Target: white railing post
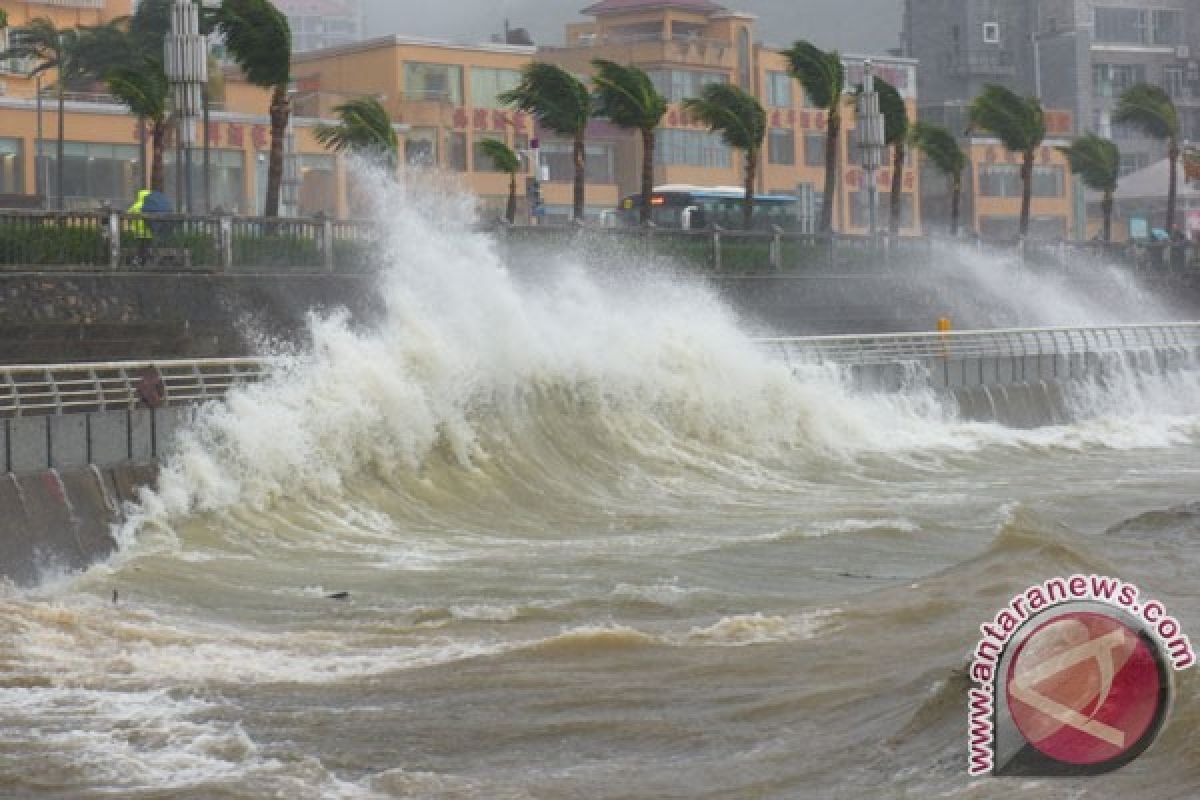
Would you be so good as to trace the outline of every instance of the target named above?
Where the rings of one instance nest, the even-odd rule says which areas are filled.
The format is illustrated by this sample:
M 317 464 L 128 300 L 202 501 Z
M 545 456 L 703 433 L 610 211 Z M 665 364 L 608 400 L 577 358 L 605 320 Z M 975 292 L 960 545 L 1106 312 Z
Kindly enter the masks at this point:
M 714 224 L 711 238 L 711 242 L 713 257 L 713 262 L 714 270 L 718 272 L 722 270 L 721 238 L 720 227 Z
M 323 213 L 317 216 L 321 224 L 321 245 L 325 272 L 331 274 L 335 272 L 334 244 L 334 229 L 333 220 Z
M 106 220 L 109 245 L 109 266 L 114 270 L 119 269 L 121 265 L 121 217 L 118 211 L 109 209 Z
M 218 215 L 218 234 L 220 252 L 219 265 L 219 272 L 229 272 L 233 266 L 233 217 L 231 213 L 223 212 Z

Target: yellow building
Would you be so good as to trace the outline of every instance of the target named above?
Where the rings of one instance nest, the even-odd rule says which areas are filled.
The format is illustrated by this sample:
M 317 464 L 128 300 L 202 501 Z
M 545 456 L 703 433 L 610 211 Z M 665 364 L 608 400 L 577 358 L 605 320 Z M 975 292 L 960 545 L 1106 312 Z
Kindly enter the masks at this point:
M 63 206 L 68 209 L 90 209 L 105 205 L 127 207 L 144 181 L 142 173 L 149 149 L 131 113 L 97 85 L 89 92 L 68 92 L 64 118 Z M 53 71 L 36 80 L 28 75 L 34 64 L 11 61 L 0 62 L 0 192 L 6 205 L 56 206 L 58 113 Z M 222 96 L 215 101 L 207 131 L 210 164 L 207 183 L 210 206 L 248 215 L 262 212 L 270 135 L 268 91 L 244 83 L 235 70 L 228 70 Z M 298 116 L 293 120 L 293 154 L 296 164 L 295 202 L 284 210 L 290 214 L 345 213 L 347 205 L 340 161 L 325 151 L 312 137 L 319 120 Z M 47 18 L 61 28 L 99 24 L 131 13 L 131 0 L 45 0 L 41 2 L 0 1 L 0 8 L 8 13 L 9 27 L 2 33 L 6 44 L 19 40 L 21 27 L 36 18 Z M 193 154 L 193 209 L 205 208 L 204 150 L 197 147 Z M 177 155 L 170 136 L 164 159 L 168 193 L 176 196 Z

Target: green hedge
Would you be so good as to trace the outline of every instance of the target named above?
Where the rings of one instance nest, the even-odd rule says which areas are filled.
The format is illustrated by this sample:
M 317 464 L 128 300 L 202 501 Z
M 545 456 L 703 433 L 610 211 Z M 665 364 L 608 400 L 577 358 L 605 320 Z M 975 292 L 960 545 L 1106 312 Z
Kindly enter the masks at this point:
M 0 224 L 0 264 L 15 266 L 102 266 L 107 264 L 109 259 L 105 237 L 100 229 L 60 224 L 50 221 L 37 220 L 31 224 L 14 223 Z

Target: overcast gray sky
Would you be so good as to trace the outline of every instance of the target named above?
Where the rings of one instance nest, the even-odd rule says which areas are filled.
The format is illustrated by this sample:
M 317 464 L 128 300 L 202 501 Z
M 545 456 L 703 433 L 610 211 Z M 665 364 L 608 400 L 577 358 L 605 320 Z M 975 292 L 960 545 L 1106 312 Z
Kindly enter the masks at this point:
M 486 41 L 490 35 L 501 31 L 506 15 L 514 27 L 527 27 L 538 44 L 561 44 L 565 23 L 582 19 L 577 11 L 591 4 L 589 0 L 366 0 L 368 37 L 393 33 L 459 40 Z M 759 14 L 758 35 L 766 44 L 785 45 L 799 38 L 807 38 L 824 47 L 850 52 L 882 52 L 898 46 L 903 0 L 725 0 L 727 8 Z

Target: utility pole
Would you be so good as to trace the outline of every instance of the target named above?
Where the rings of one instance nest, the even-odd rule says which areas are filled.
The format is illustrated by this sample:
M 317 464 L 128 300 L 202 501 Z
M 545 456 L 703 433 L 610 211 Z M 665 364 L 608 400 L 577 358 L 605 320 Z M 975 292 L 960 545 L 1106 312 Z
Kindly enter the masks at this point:
M 165 71 L 172 90 L 178 141 L 182 156 L 182 164 L 177 164 L 182 188 L 180 212 L 189 213 L 192 209 L 191 172 L 192 149 L 196 142 L 195 121 L 201 113 L 203 104 L 202 91 L 207 82 L 207 42 L 199 31 L 198 5 L 190 0 L 173 0 L 170 31 L 165 40 Z

